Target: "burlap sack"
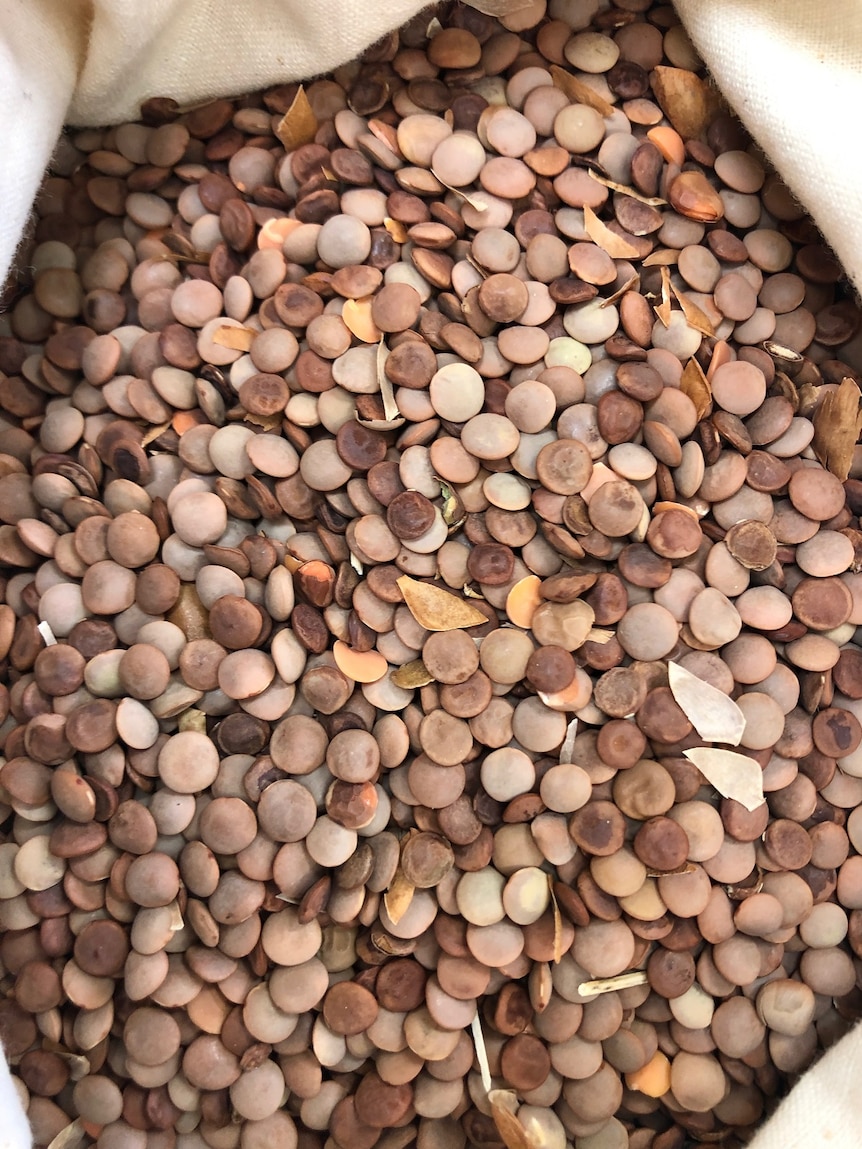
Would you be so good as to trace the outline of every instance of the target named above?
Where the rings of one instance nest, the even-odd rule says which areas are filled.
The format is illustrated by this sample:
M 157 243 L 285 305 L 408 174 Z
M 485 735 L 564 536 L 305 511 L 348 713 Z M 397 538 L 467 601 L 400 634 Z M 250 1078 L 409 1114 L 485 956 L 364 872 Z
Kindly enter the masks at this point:
M 5 278 L 34 197 L 63 123 L 102 125 L 134 117 L 143 97 L 169 94 L 182 102 L 252 90 L 274 82 L 313 76 L 345 62 L 426 6 L 417 0 L 137 0 L 0 0 L 0 123 L 4 132 L 0 152 L 0 284 Z M 850 0 L 674 0 L 692 39 L 733 107 L 819 225 L 856 284 L 862 286 L 862 213 L 858 208 L 862 174 L 862 152 L 855 144 L 855 119 L 862 104 L 862 3 Z M 862 1029 L 841 1041 L 799 1084 L 752 1143 L 752 1149 L 858 1149 L 862 1144 L 862 1104 L 858 1100 L 858 1083 L 862 1077 Z M 27 1149 L 29 1139 L 5 1065 L 0 1063 L 0 1149 Z M 494 0 L 475 0 L 486 11 Z

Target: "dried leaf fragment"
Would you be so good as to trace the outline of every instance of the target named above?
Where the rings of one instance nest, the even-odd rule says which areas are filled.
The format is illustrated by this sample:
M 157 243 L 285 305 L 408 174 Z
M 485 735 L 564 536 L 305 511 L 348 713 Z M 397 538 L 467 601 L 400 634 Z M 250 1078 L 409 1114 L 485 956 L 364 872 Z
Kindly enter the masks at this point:
M 672 286 L 671 288 L 679 303 L 688 325 L 708 337 L 713 337 L 715 333 L 714 327 L 705 312 L 688 297 Z
M 171 427 L 171 422 L 151 426 L 141 440 L 141 446 L 145 447 L 158 438 Z
M 431 173 L 438 182 L 449 191 L 460 197 L 467 203 L 477 211 L 481 213 L 487 211 L 488 205 L 481 200 L 465 192 L 458 188 L 452 186 L 443 181 L 432 168 Z
M 421 659 L 416 659 L 404 664 L 391 673 L 390 678 L 394 684 L 404 689 L 420 688 L 434 681 L 434 679 Z
M 550 69 L 554 86 L 564 92 L 572 102 L 584 104 L 592 108 L 605 118 L 613 114 L 613 106 L 590 87 L 571 73 L 556 65 L 552 65 Z
M 459 497 L 447 489 L 448 493 L 443 494 L 444 501 L 442 509 L 442 514 L 444 521 L 449 529 L 450 534 L 465 522 L 466 514 L 463 503 Z
M 604 645 L 611 641 L 615 636 L 615 632 L 605 628 L 592 627 L 588 633 L 585 642 L 591 642 Z
M 862 394 L 857 384 L 851 378 L 844 378 L 836 391 L 826 394 L 813 416 L 814 434 L 812 446 L 821 464 L 843 482 L 848 477 L 855 447 L 862 429 Z
M 738 746 L 745 728 L 745 716 L 736 703 L 725 693 L 691 673 L 676 662 L 668 661 L 668 683 L 675 700 L 703 740 Z
M 77 1118 L 63 1129 L 49 1142 L 48 1149 L 73 1149 L 81 1142 L 85 1135 L 85 1129 L 81 1118 Z
M 550 1003 L 553 991 L 552 975 L 549 963 L 545 962 L 534 962 L 528 981 L 531 1006 L 537 1014 L 545 1011 Z
M 487 15 L 498 17 L 502 17 L 531 6 L 532 0 L 470 0 L 470 6 Z
M 356 421 L 366 428 L 373 430 L 384 431 L 396 429 L 400 427 L 405 423 L 405 419 L 401 417 L 389 420 L 385 419 L 360 419 L 357 413 Z
M 46 646 L 57 645 L 57 640 L 53 633 L 49 623 L 43 621 L 38 624 L 37 628 L 36 628 L 42 637 Z
M 471 1024 L 471 1029 L 482 1081 L 486 1093 L 490 1093 L 492 1085 L 489 1062 L 479 1012 L 474 1014 Z
M 184 920 L 177 901 L 175 899 L 169 906 L 170 913 L 169 926 L 171 932 L 177 932 L 184 928 Z
M 629 291 L 637 287 L 640 277 L 637 272 L 615 292 L 610 296 L 603 300 L 598 308 L 603 309 L 614 304 L 624 295 Z
M 566 734 L 560 752 L 559 760 L 560 764 L 569 764 L 573 762 L 574 746 L 577 734 L 578 726 L 578 719 L 576 717 L 571 719 L 568 725 Z
M 178 727 L 180 731 L 193 731 L 201 733 L 205 733 L 206 729 L 206 715 L 201 711 L 195 708 L 189 708 L 182 713 L 178 720 Z
M 657 870 L 647 867 L 647 877 L 654 877 L 652 878 L 683 875 L 695 872 L 697 868 L 694 863 L 686 862 L 671 870 Z
M 656 314 L 659 319 L 666 328 L 669 326 L 672 307 L 671 304 L 671 296 L 670 273 L 667 266 L 662 265 L 661 270 L 662 292 L 662 303 L 654 308 Z
M 270 415 L 260 415 L 252 413 L 246 413 L 243 421 L 249 423 L 259 426 L 266 431 L 272 431 L 281 426 L 283 417 L 281 411 Z
M 659 197 L 649 197 L 642 194 L 633 187 L 619 183 L 590 168 L 588 172 L 590 177 L 611 190 L 622 193 L 647 205 L 656 207 L 666 205 L 668 201 Z
M 698 421 L 702 420 L 712 409 L 712 397 L 710 384 L 700 365 L 695 358 L 691 358 L 685 366 L 680 381 L 680 389 L 693 403 L 696 409 Z
M 538 1149 L 535 1143 L 517 1116 L 518 1102 L 516 1093 L 511 1090 L 493 1089 L 488 1094 L 492 1116 L 503 1143 L 509 1149 Z
M 50 1048 L 68 1064 L 70 1071 L 70 1079 L 75 1082 L 79 1081 L 91 1073 L 91 1060 L 84 1055 L 72 1053 L 53 1042 L 45 1042 L 45 1048 Z
M 286 152 L 290 152 L 314 140 L 319 125 L 303 86 L 301 84 L 291 105 L 276 127 L 276 133 Z
M 408 910 L 414 896 L 415 888 L 406 878 L 399 867 L 389 888 L 384 894 L 384 904 L 388 915 L 393 924 L 397 924 Z
M 652 88 L 658 103 L 673 126 L 685 140 L 698 137 L 706 127 L 710 112 L 710 101 L 707 86 L 695 73 L 685 69 L 663 66 L 656 66 L 650 76 Z
M 250 349 L 257 334 L 253 329 L 240 326 L 225 325 L 217 328 L 212 337 L 214 343 L 232 350 L 246 351 Z
M 408 576 L 401 576 L 396 582 L 412 615 L 425 629 L 433 631 L 445 631 L 481 625 L 487 622 L 486 616 L 470 604 L 438 587 L 412 579 Z
M 648 255 L 642 262 L 642 266 L 646 267 L 659 266 L 674 266 L 678 261 L 680 252 L 679 249 L 667 248 L 659 248 Z
M 736 901 L 742 901 L 762 891 L 764 883 L 764 873 L 758 866 L 757 873 L 757 880 L 753 886 L 745 886 L 737 884 L 731 885 L 725 885 L 724 889 L 730 899 Z
M 598 218 L 593 210 L 589 205 L 584 205 L 584 212 L 585 230 L 594 243 L 614 259 L 629 259 L 638 258 L 640 254 L 637 249 L 612 231 Z
M 696 747 L 682 752 L 698 768 L 707 780 L 722 796 L 734 799 L 751 812 L 764 804 L 764 800 L 761 768 L 755 760 L 737 752 L 714 747 Z
M 587 996 L 611 992 L 640 985 L 646 984 L 648 979 L 645 971 L 634 970 L 611 977 L 583 982 L 578 985 L 578 993 L 582 995 Z

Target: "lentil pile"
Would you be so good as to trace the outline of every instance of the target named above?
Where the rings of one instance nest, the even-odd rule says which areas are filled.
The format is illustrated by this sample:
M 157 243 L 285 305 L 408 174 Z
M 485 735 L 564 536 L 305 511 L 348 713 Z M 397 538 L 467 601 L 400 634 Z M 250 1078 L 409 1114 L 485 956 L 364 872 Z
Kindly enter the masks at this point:
M 671 8 L 644 0 L 535 0 L 501 21 L 455 4 L 429 11 L 332 77 L 185 110 L 154 97 L 136 124 L 72 131 L 59 146 L 0 326 L 0 655 L 0 1030 L 39 1145 L 117 1149 L 676 1149 L 700 1141 L 741 1146 L 800 1072 L 859 1017 L 862 940 L 862 461 L 857 447 L 859 312 L 816 229 L 719 101 Z

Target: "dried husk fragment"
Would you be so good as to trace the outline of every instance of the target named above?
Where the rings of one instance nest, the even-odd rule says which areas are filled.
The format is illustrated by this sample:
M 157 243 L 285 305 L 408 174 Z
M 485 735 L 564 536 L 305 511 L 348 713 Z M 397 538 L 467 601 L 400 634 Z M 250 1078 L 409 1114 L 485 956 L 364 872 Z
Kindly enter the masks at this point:
M 696 766 L 707 780 L 722 796 L 734 799 L 751 812 L 764 804 L 762 772 L 760 765 L 750 757 L 725 749 L 709 747 L 697 747 L 683 751 L 684 756 Z
M 578 728 L 578 720 L 576 717 L 571 719 L 568 725 L 566 734 L 560 752 L 559 760 L 560 764 L 569 764 L 573 762 L 574 747 Z
M 598 218 L 593 210 L 589 205 L 584 205 L 584 212 L 585 230 L 594 243 L 614 259 L 635 259 L 639 257 L 639 252 L 635 247 L 613 232 Z
M 659 319 L 666 328 L 669 326 L 672 308 L 671 301 L 671 295 L 670 272 L 666 266 L 661 266 L 661 273 L 662 302 L 653 309 Z
M 603 309 L 614 304 L 624 295 L 629 291 L 637 287 L 640 278 L 639 274 L 635 273 L 615 292 L 610 296 L 602 301 L 599 307 Z
M 207 730 L 207 717 L 202 710 L 198 710 L 197 707 L 190 707 L 180 715 L 177 721 L 177 726 L 180 731 L 192 730 L 200 734 L 206 734 Z
M 252 413 L 246 413 L 244 417 L 244 422 L 250 423 L 260 427 L 267 432 L 272 431 L 281 426 L 283 417 L 281 411 L 270 415 L 260 415 Z
M 399 867 L 389 888 L 384 894 L 383 898 L 386 911 L 393 924 L 397 924 L 408 910 L 415 892 L 415 887 L 406 878 Z
M 733 525 L 725 536 L 724 542 L 733 558 L 747 569 L 759 571 L 768 569 L 776 558 L 778 545 L 774 535 L 767 525 L 756 520 L 745 520 Z
M 459 188 L 450 185 L 440 178 L 432 167 L 431 173 L 438 182 L 449 191 L 462 199 L 475 210 L 481 213 L 487 210 L 487 204 L 465 192 Z
M 585 641 L 596 643 L 600 645 L 605 645 L 615 637 L 615 632 L 606 628 L 597 627 L 593 627 L 589 632 Z
M 85 1135 L 85 1129 L 81 1118 L 77 1118 L 72 1122 L 66 1126 L 52 1139 L 48 1145 L 48 1149 L 73 1149 L 80 1144 Z
M 622 193 L 651 207 L 666 206 L 667 202 L 664 198 L 645 196 L 633 187 L 619 183 L 590 168 L 587 173 L 592 179 L 613 191 Z
M 166 422 L 158 425 L 151 426 L 142 438 L 141 445 L 143 447 L 147 446 L 152 442 L 159 438 L 163 433 L 170 429 L 172 423 Z
M 605 118 L 612 115 L 614 109 L 607 101 L 585 83 L 571 73 L 556 65 L 552 65 L 550 69 L 554 86 L 564 92 L 572 102 L 586 105 L 592 108 Z
M 468 0 L 469 6 L 487 15 L 498 17 L 503 17 L 514 12 L 530 7 L 532 0 Z
M 814 434 L 812 445 L 815 453 L 821 464 L 843 482 L 848 477 L 856 445 L 862 432 L 862 395 L 856 382 L 849 378 L 844 378 L 836 391 L 826 394 L 813 414 Z
M 685 862 L 671 870 L 657 870 L 647 867 L 647 877 L 653 878 L 684 875 L 695 872 L 697 868 L 694 863 L 689 862 Z
M 645 971 L 635 970 L 610 977 L 583 982 L 578 985 L 578 993 L 584 996 L 596 995 L 620 990 L 640 985 L 646 984 L 648 979 Z
M 395 220 L 390 217 L 385 217 L 383 223 L 384 227 L 396 243 L 403 244 L 408 241 L 407 228 L 399 221 Z
M 658 65 L 651 73 L 651 85 L 658 103 L 672 125 L 683 139 L 697 138 L 705 129 L 711 112 L 709 90 L 703 80 L 690 70 Z
M 714 328 L 706 313 L 687 296 L 672 286 L 672 290 L 680 305 L 688 325 L 708 337 L 713 337 L 715 333 Z
M 554 927 L 554 948 L 553 960 L 556 965 L 561 961 L 563 954 L 563 947 L 562 943 L 563 937 L 562 917 L 554 891 L 554 880 L 550 873 L 547 877 L 550 894 L 550 901 L 553 915 Z
M 371 300 L 369 298 L 360 300 L 350 299 L 345 300 L 342 310 L 342 320 L 355 337 L 365 343 L 377 343 L 381 338 L 381 333 L 374 323 L 371 317 Z
M 416 659 L 401 666 L 391 673 L 390 678 L 394 684 L 404 689 L 420 688 L 434 681 L 434 679 L 421 659 Z
M 488 1094 L 493 1119 L 502 1140 L 507 1149 L 537 1149 L 536 1144 L 517 1117 L 518 1101 L 517 1096 L 513 1090 L 493 1089 Z
M 471 1029 L 482 1083 L 486 1093 L 490 1093 L 492 1086 L 489 1061 L 479 1011 L 474 1014 L 471 1024 Z
M 381 334 L 378 345 L 376 363 L 378 381 L 386 420 L 391 421 L 401 418 L 401 414 L 396 401 L 392 384 L 385 372 L 385 363 L 388 356 L 388 350 Z
M 291 105 L 276 127 L 276 134 L 287 152 L 293 151 L 301 146 L 314 140 L 319 125 L 303 86 L 300 86 Z
M 445 631 L 481 625 L 487 622 L 486 616 L 468 603 L 441 589 L 428 583 L 424 583 L 403 575 L 397 580 L 397 584 L 413 617 L 427 630 L 436 631 Z
M 680 250 L 671 248 L 658 248 L 648 255 L 642 262 L 642 267 L 663 266 L 673 266 L 677 264 L 679 258 Z
M 250 349 L 257 334 L 253 329 L 228 325 L 224 325 L 216 329 L 212 337 L 213 342 L 219 345 L 232 350 L 246 351 Z
M 684 369 L 680 381 L 680 389 L 695 404 L 698 422 L 709 414 L 712 408 L 712 399 L 711 388 L 706 376 L 696 359 L 691 358 Z

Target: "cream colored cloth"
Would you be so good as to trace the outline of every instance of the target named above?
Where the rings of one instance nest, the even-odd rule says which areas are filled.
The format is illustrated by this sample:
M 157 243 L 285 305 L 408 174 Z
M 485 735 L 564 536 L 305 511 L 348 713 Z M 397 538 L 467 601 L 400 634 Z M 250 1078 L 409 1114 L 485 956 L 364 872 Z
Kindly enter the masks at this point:
M 133 117 L 143 97 L 170 94 L 182 102 L 252 90 L 270 83 L 314 76 L 354 57 L 385 32 L 409 19 L 425 5 L 419 0 L 17 0 L 0 0 L 0 195 L 0 284 L 4 279 L 63 122 L 98 125 Z M 858 286 L 862 283 L 862 213 L 858 208 L 862 176 L 862 151 L 856 143 L 856 119 L 862 107 L 862 0 L 675 0 L 692 38 L 729 100 L 802 203 L 810 210 Z M 856 1030 L 835 1047 L 790 1095 L 752 1144 L 752 1149 L 858 1149 L 862 1144 L 862 1030 Z M 0 1149 L 27 1149 L 18 1103 L 0 1056 Z
M 862 1078 L 862 1028 L 857 1027 L 828 1051 L 809 1073 L 805 1074 L 749 1145 L 749 1149 L 860 1149 L 862 1145 L 862 1094 L 859 1089 Z
M 859 208 L 862 185 L 862 150 L 858 145 L 858 118 L 862 109 L 862 2 L 855 0 L 673 0 L 691 38 L 732 106 L 768 155 L 792 191 L 812 215 L 858 288 L 862 291 L 862 213 Z
M 22 1110 L 18 1091 L 12 1081 L 3 1053 L 2 1044 L 0 1044 L 0 1149 L 28 1149 L 30 1142 L 28 1123 Z

